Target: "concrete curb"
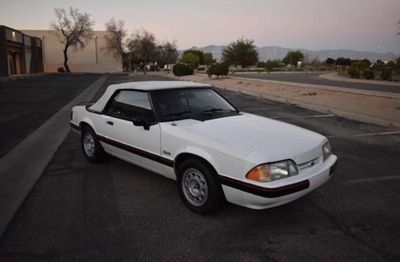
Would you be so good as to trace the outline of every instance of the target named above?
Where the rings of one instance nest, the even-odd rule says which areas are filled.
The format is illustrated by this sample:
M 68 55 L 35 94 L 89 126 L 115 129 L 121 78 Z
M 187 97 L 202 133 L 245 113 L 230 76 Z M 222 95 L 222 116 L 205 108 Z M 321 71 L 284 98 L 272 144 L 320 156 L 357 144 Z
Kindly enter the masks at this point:
M 321 85 L 307 84 L 290 82 L 270 80 L 260 79 L 241 77 L 229 76 L 230 78 L 235 79 L 246 81 L 258 81 L 275 84 L 282 85 L 286 85 L 291 86 L 308 88 L 323 89 L 331 91 L 339 92 L 356 94 L 360 95 L 373 96 L 381 97 L 390 98 L 400 99 L 400 93 L 383 92 L 379 91 L 373 91 L 349 88 L 330 86 Z
M 11 150 L 4 157 L 0 159 L 0 238 L 20 206 L 23 202 L 51 160 L 60 145 L 64 140 L 70 131 L 69 124 L 70 112 L 72 107 L 82 101 L 88 101 L 93 98 L 98 90 L 107 78 L 107 76 L 102 76 L 69 103 L 61 109 L 48 120 Z
M 17 80 L 21 79 L 34 78 L 42 77 L 44 76 L 51 75 L 51 73 L 36 73 L 34 74 L 24 74 L 8 76 L 4 77 L 0 77 L 0 81 L 6 82 L 7 81 Z
M 333 73 L 328 73 L 322 74 L 318 77 L 320 78 L 335 81 L 339 81 L 356 83 L 373 84 L 391 86 L 398 86 L 400 89 L 400 82 L 382 81 L 373 80 L 359 79 L 354 79 L 346 77 L 340 76 L 339 76 L 337 72 Z

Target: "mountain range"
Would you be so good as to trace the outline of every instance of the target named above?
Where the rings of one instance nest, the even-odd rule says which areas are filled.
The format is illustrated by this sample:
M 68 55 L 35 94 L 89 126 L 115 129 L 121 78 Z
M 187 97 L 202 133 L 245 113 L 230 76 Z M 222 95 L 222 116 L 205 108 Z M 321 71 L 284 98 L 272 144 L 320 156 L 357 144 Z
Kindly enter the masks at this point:
M 377 61 L 375 60 L 380 59 L 384 61 L 393 59 L 400 54 L 388 53 L 381 53 L 375 52 L 359 51 L 347 49 L 339 49 L 317 50 L 300 49 L 286 48 L 278 46 L 266 46 L 264 47 L 257 47 L 259 55 L 259 59 L 262 61 L 274 59 L 281 59 L 290 51 L 298 50 L 302 51 L 305 55 L 306 59 L 310 61 L 316 58 L 322 61 L 326 60 L 326 58 L 330 57 L 335 59 L 339 57 L 344 57 L 354 59 L 362 59 L 366 58 L 372 61 Z M 202 47 L 196 48 L 197 47 L 192 48 L 205 52 L 212 53 L 214 58 L 218 60 L 221 58 L 224 46 L 220 45 L 210 45 Z

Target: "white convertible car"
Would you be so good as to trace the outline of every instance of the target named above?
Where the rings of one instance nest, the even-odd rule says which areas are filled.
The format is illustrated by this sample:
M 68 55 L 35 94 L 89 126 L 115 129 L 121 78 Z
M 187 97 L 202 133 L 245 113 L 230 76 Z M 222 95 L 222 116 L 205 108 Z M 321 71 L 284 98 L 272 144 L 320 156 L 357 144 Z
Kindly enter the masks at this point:
M 177 181 L 179 193 L 187 207 L 197 213 L 209 213 L 216 210 L 225 200 L 229 202 L 249 208 L 260 209 L 268 208 L 284 204 L 299 198 L 328 181 L 336 166 L 337 157 L 332 154 L 330 144 L 324 136 L 290 124 L 239 111 L 215 90 L 210 85 L 181 81 L 148 81 L 146 82 L 133 82 L 110 85 L 100 99 L 94 104 L 84 104 L 73 107 L 71 115 L 71 127 L 80 133 L 83 152 L 87 159 L 94 162 L 100 161 L 107 153 Z

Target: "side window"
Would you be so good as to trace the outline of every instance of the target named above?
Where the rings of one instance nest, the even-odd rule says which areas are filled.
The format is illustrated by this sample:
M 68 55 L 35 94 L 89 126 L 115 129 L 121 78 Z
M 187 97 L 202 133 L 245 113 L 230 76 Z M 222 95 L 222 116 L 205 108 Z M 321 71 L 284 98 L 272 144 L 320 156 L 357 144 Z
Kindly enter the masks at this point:
M 126 90 L 122 90 L 117 94 L 107 110 L 107 114 L 114 117 L 123 119 L 131 121 L 134 118 L 143 117 L 147 119 L 150 124 L 155 122 L 155 118 L 151 106 L 148 94 L 147 92 L 133 91 Z

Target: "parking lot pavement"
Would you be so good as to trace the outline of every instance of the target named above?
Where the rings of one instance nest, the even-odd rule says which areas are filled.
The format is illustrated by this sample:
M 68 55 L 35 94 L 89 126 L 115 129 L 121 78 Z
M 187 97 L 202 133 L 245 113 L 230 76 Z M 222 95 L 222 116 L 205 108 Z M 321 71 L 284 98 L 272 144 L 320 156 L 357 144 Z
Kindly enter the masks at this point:
M 320 78 L 318 77 L 323 73 L 272 73 L 268 74 L 262 73 L 256 73 L 254 74 L 236 74 L 231 76 L 247 78 L 267 80 L 280 81 L 308 84 L 330 86 L 348 88 L 364 90 L 368 90 L 386 92 L 396 93 L 400 93 L 400 86 L 391 86 L 383 84 L 369 83 L 362 83 L 341 81 L 331 80 Z
M 299 125 L 321 133 L 329 137 L 334 151 L 339 157 L 339 166 L 332 180 L 307 196 L 282 207 L 258 211 L 243 208 L 228 204 L 216 214 L 211 216 L 201 216 L 191 213 L 179 199 L 175 182 L 135 166 L 113 158 L 101 164 L 92 164 L 85 161 L 79 145 L 79 136 L 73 132 L 68 136 L 0 240 L 0 260 L 26 261 L 43 260 L 107 260 L 130 261 L 144 260 L 183 261 L 225 260 L 240 261 L 333 261 L 400 261 L 400 226 L 399 192 L 400 180 L 399 168 L 400 138 L 399 130 L 365 124 L 280 103 L 241 94 L 221 90 L 239 109 Z M 115 77 L 109 79 L 108 83 L 125 79 Z
M 4 82 L 0 82 L 0 157 L 4 156 L 7 152 L 27 136 L 39 127 L 43 123 L 86 88 L 101 76 L 93 74 L 79 75 L 50 75 L 37 78 L 22 79 Z

